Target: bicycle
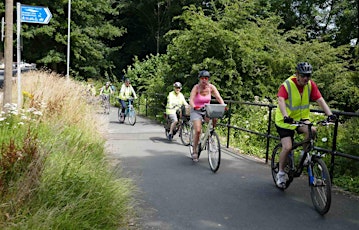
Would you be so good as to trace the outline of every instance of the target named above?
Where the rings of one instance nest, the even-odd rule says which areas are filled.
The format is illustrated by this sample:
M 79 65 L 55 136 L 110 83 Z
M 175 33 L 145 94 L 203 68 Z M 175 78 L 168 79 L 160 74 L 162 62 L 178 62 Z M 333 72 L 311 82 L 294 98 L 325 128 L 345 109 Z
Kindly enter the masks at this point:
M 321 124 L 319 125 L 325 126 L 333 123 L 326 121 L 320 121 L 316 123 L 312 123 L 306 124 L 302 121 L 296 121 L 292 123 L 295 126 L 302 126 L 306 125 L 308 127 L 309 135 L 308 139 L 295 143 L 293 143 L 291 151 L 288 156 L 284 170 L 288 178 L 284 188 L 280 187 L 276 184 L 277 178 L 277 174 L 279 170 L 279 156 L 282 149 L 282 144 L 276 145 L 272 153 L 271 166 L 272 176 L 277 188 L 283 191 L 289 186 L 295 177 L 299 177 L 302 173 L 304 168 L 307 168 L 308 180 L 311 191 L 311 199 L 316 211 L 322 215 L 326 214 L 329 210 L 331 205 L 331 180 L 329 172 L 325 162 L 321 159 L 326 154 L 323 154 L 314 149 L 314 143 L 315 137 L 312 132 L 311 126 Z M 297 148 L 303 146 L 303 144 L 307 144 L 306 149 L 301 152 L 299 159 L 296 159 L 294 152 Z
M 202 121 L 202 125 L 205 123 L 205 117 L 209 118 L 208 124 L 206 126 L 202 126 L 200 138 L 199 140 L 197 153 L 199 160 L 200 155 L 203 150 L 207 150 L 208 156 L 208 160 L 210 168 L 213 173 L 217 172 L 219 168 L 221 159 L 221 151 L 220 142 L 218 134 L 214 131 L 213 120 L 215 118 L 222 118 L 224 114 L 226 105 L 224 104 L 206 104 L 204 108 L 200 110 L 206 113 L 204 113 Z M 189 147 L 191 156 L 192 159 L 193 151 L 193 143 L 194 129 L 192 125 L 190 135 L 190 143 Z
M 109 114 L 110 112 L 110 95 L 105 94 L 101 94 L 102 102 L 102 106 L 104 109 L 104 114 Z
M 130 98 L 126 101 L 127 107 L 125 111 L 125 114 L 122 113 L 122 107 L 121 105 L 118 109 L 118 118 L 120 123 L 124 123 L 124 118 L 122 117 L 128 117 L 128 122 L 133 126 L 135 125 L 136 121 L 136 112 L 133 106 L 133 98 Z
M 186 114 L 185 110 L 185 106 L 181 106 L 181 109 L 178 109 L 176 112 L 177 119 L 178 121 L 176 125 L 172 131 L 173 137 L 178 131 L 179 133 L 179 137 L 181 138 L 181 142 L 186 146 L 190 145 L 189 144 L 189 136 L 191 125 L 189 118 Z M 169 134 L 172 121 L 165 111 L 164 114 L 165 123 L 164 125 L 166 138 L 168 139 Z M 178 107 L 179 106 L 174 106 L 173 109 Z

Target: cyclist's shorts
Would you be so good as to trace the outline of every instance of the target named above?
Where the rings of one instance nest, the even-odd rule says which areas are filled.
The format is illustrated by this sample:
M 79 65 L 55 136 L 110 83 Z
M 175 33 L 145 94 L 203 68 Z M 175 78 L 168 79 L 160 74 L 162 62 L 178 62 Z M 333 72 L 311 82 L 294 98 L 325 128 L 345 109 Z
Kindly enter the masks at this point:
M 296 131 L 299 133 L 298 131 L 298 127 L 297 126 L 296 130 L 293 130 L 283 128 L 279 127 L 276 125 L 275 124 L 278 133 L 281 139 L 287 137 L 291 137 L 293 140 Z
M 178 119 L 176 114 L 169 114 L 167 115 L 171 122 L 177 122 L 178 120 Z
M 200 110 L 195 110 L 192 108 L 191 107 L 190 115 L 190 119 L 191 121 L 198 120 L 202 120 L 203 116 L 204 114 L 205 116 L 205 112 L 199 111 Z

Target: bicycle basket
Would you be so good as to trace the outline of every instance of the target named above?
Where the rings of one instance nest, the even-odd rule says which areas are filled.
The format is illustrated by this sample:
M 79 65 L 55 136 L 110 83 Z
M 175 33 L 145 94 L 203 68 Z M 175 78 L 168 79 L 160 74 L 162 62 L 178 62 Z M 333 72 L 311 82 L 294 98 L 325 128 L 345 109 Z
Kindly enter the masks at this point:
M 224 114 L 225 110 L 226 104 L 207 104 L 205 105 L 206 111 L 206 116 L 210 118 L 222 118 Z

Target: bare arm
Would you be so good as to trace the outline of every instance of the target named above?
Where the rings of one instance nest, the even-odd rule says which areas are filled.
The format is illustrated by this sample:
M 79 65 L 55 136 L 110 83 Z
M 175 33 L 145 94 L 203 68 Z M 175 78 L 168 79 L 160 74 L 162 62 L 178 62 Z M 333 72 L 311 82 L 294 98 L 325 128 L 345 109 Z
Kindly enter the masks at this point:
M 221 96 L 220 95 L 219 91 L 217 89 L 214 85 L 210 86 L 212 87 L 212 94 L 220 104 L 225 104 Z
M 332 113 L 329 107 L 323 98 L 322 96 L 321 98 L 320 98 L 316 101 L 325 113 L 327 116 L 332 115 Z
M 190 103 L 189 103 L 192 108 L 196 107 L 195 106 L 194 101 L 194 99 L 197 93 L 197 83 L 192 89 L 190 95 Z
M 288 116 L 286 109 L 285 99 L 282 97 L 278 97 L 278 106 L 283 116 L 284 117 Z

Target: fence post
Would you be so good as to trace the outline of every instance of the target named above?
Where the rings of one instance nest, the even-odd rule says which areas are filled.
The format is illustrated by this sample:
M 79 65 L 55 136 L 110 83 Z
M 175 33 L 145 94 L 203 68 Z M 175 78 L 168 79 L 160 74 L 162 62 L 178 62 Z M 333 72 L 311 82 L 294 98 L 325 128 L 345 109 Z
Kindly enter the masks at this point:
M 272 108 L 274 108 L 270 105 L 268 106 L 269 112 L 268 125 L 267 129 L 266 142 L 266 158 L 265 162 L 268 163 L 269 145 L 270 137 L 269 137 L 271 129 L 272 115 Z
M 229 114 L 227 124 L 227 130 L 228 128 L 227 133 L 227 143 L 226 147 L 229 148 L 230 137 L 230 133 L 231 117 L 231 106 L 232 108 L 231 104 L 232 105 L 230 101 L 229 102 L 229 107 L 228 112 Z
M 146 118 L 148 115 L 148 97 L 147 99 L 148 95 L 149 94 L 146 94 L 145 101 L 145 110 Z
M 334 132 L 333 136 L 334 134 L 332 145 L 331 162 L 330 168 L 330 172 L 331 182 L 333 179 L 334 170 L 335 160 L 335 154 L 337 147 L 336 143 L 337 141 L 338 128 L 339 120 L 339 113 L 335 122 Z

